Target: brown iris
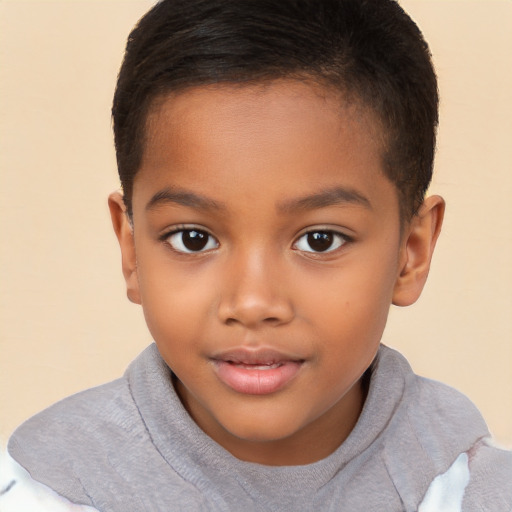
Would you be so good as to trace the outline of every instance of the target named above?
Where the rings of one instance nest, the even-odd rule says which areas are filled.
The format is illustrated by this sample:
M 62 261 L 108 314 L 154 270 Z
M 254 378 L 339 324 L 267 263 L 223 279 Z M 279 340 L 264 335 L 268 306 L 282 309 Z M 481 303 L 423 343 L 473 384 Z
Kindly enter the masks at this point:
M 203 231 L 193 230 L 183 230 L 181 236 L 183 245 L 187 249 L 194 252 L 199 251 L 205 248 L 208 242 L 209 237 L 208 233 Z
M 333 243 L 334 239 L 333 233 L 325 231 L 319 231 L 317 232 L 312 232 L 307 234 L 307 240 L 308 244 L 314 251 L 319 252 L 323 252 L 331 248 Z

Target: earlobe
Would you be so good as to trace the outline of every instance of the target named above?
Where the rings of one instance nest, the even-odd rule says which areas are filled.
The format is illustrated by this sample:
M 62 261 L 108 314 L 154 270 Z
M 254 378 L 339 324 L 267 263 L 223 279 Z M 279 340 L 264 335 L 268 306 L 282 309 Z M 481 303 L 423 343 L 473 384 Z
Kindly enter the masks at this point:
M 420 296 L 427 278 L 434 249 L 441 229 L 445 208 L 445 201 L 439 196 L 432 196 L 427 198 L 411 221 L 405 233 L 401 248 L 400 261 L 397 280 L 395 284 L 392 303 L 399 306 L 407 306 L 413 304 Z
M 113 226 L 120 245 L 122 258 L 122 270 L 126 282 L 128 299 L 132 302 L 139 304 L 141 303 L 139 289 L 137 273 L 136 255 L 132 225 L 127 214 L 122 194 L 118 191 L 109 194 L 108 202 Z

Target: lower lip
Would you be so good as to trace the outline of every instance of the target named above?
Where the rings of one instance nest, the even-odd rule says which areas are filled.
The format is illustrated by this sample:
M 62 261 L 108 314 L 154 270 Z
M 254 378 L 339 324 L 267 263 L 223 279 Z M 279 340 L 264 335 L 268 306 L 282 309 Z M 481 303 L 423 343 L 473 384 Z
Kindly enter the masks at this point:
M 273 367 L 266 369 L 251 367 L 251 365 L 240 365 L 220 360 L 215 360 L 215 366 L 217 375 L 222 382 L 235 391 L 243 394 L 260 395 L 264 395 L 274 393 L 285 387 L 297 374 L 302 366 L 302 362 L 298 361 L 286 361 L 282 363 L 277 367 Z

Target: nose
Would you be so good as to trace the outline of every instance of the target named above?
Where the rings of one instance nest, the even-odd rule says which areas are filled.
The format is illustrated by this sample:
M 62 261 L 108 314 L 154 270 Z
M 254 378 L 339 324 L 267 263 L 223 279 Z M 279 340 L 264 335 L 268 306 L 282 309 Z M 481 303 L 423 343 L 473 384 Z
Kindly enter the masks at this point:
M 290 291 L 284 274 L 276 263 L 275 259 L 267 257 L 260 252 L 244 256 L 240 255 L 226 266 L 218 312 L 219 319 L 226 325 L 239 325 L 252 329 L 264 326 L 279 326 L 290 322 L 294 316 L 294 309 L 292 304 Z

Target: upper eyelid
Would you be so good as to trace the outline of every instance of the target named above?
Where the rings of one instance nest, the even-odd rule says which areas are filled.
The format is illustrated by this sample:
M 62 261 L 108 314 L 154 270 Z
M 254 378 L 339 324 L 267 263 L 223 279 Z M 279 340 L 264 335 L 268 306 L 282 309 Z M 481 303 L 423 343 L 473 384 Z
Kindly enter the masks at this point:
M 205 228 L 194 225 L 184 225 L 186 224 L 170 227 L 159 236 L 159 241 L 168 246 L 175 253 L 188 256 L 193 255 L 200 256 L 198 255 L 206 254 L 215 249 L 218 249 L 220 245 L 218 238 L 212 234 Z M 205 250 L 201 249 L 197 251 L 191 250 L 182 250 L 175 248 L 170 238 L 177 234 L 185 232 L 188 231 L 204 232 L 208 237 L 214 241 L 216 247 Z
M 325 226 L 314 226 L 306 228 L 299 232 L 294 239 L 294 244 L 298 240 L 305 235 L 312 233 L 319 232 L 327 232 L 335 234 L 343 237 L 348 240 L 352 240 L 354 236 L 352 236 L 345 231 L 340 228 L 331 227 Z
M 345 233 L 339 229 L 333 228 L 323 228 L 313 227 L 304 231 L 300 234 L 296 236 L 291 246 L 291 249 L 306 254 L 310 257 L 325 257 L 329 256 L 332 257 L 340 251 L 345 250 L 346 246 L 354 241 L 354 237 Z M 343 241 L 340 246 L 332 250 L 316 252 L 317 251 L 305 251 L 299 248 L 298 246 L 301 239 L 309 234 L 318 232 L 324 232 L 332 233 L 342 238 Z
M 192 224 L 180 224 L 178 225 L 172 226 L 162 230 L 161 233 L 160 238 L 164 239 L 176 233 L 184 231 L 201 231 L 206 233 L 211 236 L 217 240 L 216 236 L 212 234 L 210 230 L 204 226 Z
M 194 230 L 205 232 L 220 243 L 219 238 L 212 233 L 210 229 L 202 225 L 194 224 L 179 224 L 163 229 L 159 239 L 165 240 L 172 235 L 183 231 Z M 322 232 L 329 232 L 340 236 L 347 241 L 352 241 L 354 237 L 348 234 L 340 228 L 318 225 L 316 226 L 312 226 L 305 228 L 296 235 L 293 240 L 292 246 L 296 244 L 298 240 L 309 233 Z

